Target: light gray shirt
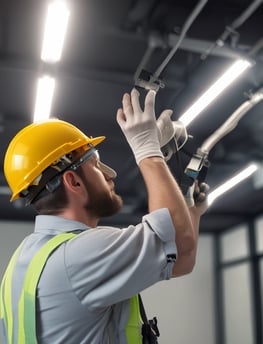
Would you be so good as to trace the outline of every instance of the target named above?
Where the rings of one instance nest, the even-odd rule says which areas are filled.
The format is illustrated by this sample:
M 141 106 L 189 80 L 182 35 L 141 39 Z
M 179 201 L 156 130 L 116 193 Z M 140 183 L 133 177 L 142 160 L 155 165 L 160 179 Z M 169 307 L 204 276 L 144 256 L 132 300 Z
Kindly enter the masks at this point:
M 38 285 L 37 296 L 37 330 L 39 343 L 48 344 L 64 343 L 69 344 L 126 344 L 125 329 L 129 315 L 129 299 L 136 294 L 159 281 L 171 278 L 174 261 L 166 257 L 170 255 L 176 255 L 175 232 L 168 209 L 160 209 L 143 217 L 142 223 L 122 229 L 110 227 L 89 228 L 81 223 L 54 216 L 37 216 L 36 220 L 35 231 L 30 240 L 37 242 L 42 235 L 55 235 L 62 232 L 80 230 L 84 230 L 71 240 L 61 245 L 49 258 L 43 271 Z

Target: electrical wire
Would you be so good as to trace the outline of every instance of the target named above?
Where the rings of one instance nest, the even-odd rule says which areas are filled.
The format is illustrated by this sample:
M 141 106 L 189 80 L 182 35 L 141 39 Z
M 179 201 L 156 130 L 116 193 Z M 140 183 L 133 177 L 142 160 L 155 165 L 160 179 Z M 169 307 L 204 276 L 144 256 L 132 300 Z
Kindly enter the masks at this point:
M 201 60 L 205 60 L 217 46 L 223 46 L 225 41 L 226 41 L 229 36 L 234 33 L 237 33 L 236 30 L 237 29 L 247 21 L 248 19 L 257 9 L 263 2 L 263 0 L 256 0 L 250 4 L 241 15 L 232 22 L 232 24 L 226 26 L 224 31 L 220 36 L 201 56 Z
M 183 141 L 180 145 L 179 147 L 177 142 L 176 141 L 177 150 L 179 150 L 184 146 L 188 139 L 189 138 L 185 127 L 183 127 L 184 131 L 184 135 L 182 136 L 184 136 L 184 140 Z
M 203 8 L 208 1 L 209 0 L 200 0 L 186 21 L 183 27 L 180 35 L 178 40 L 176 44 L 167 56 L 160 66 L 159 66 L 154 74 L 158 78 L 178 49 L 186 34 L 192 24 Z
M 179 186 L 181 183 L 184 172 L 184 169 L 183 168 L 181 156 L 179 150 L 178 144 L 176 140 L 174 138 L 176 149 L 175 156 L 177 163 L 176 162 L 177 170 L 178 172 L 179 170 L 178 177 L 178 181 L 177 179 Z

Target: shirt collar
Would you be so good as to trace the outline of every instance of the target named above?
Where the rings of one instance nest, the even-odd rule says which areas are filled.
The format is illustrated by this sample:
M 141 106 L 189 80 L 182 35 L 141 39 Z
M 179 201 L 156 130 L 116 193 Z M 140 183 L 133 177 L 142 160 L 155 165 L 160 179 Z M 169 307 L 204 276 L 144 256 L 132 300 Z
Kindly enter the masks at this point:
M 47 215 L 39 215 L 37 216 L 36 216 L 34 232 L 40 232 L 42 233 L 55 235 L 64 232 L 71 232 L 80 230 L 83 231 L 90 229 L 91 228 L 82 223 L 77 221 L 67 219 L 59 216 Z

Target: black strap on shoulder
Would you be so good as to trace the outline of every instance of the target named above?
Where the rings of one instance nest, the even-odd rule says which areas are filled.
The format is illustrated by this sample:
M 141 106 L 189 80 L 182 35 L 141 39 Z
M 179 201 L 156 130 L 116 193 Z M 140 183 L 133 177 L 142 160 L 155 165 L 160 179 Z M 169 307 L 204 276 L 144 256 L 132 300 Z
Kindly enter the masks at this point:
M 139 302 L 140 312 L 143 322 L 142 328 L 143 344 L 158 344 L 158 339 L 156 338 L 160 336 L 160 333 L 157 324 L 157 319 L 156 317 L 152 318 L 154 319 L 148 320 L 146 314 L 140 294 L 138 296 Z

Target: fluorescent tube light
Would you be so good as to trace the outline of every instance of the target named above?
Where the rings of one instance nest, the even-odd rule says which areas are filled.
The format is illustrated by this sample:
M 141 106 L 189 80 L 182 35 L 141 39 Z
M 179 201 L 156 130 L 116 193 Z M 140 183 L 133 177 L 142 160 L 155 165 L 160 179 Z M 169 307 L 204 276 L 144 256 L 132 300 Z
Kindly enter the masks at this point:
M 179 119 L 183 123 L 185 127 L 194 119 L 199 115 L 201 111 L 205 109 L 220 93 L 225 89 L 239 76 L 249 67 L 253 64 L 246 60 L 238 60 L 202 95 Z
M 48 76 L 44 76 L 44 77 L 38 79 L 37 92 L 36 101 L 33 121 L 35 122 L 41 120 L 49 118 L 50 114 L 51 107 L 55 86 L 55 79 Z
M 63 46 L 69 17 L 69 11 L 66 5 L 63 1 L 53 1 L 48 7 L 47 17 L 46 19 L 44 35 L 41 55 L 41 59 L 46 62 L 52 63 L 60 60 Z
M 209 206 L 213 203 L 215 199 L 216 199 L 224 193 L 226 192 L 253 174 L 258 168 L 259 167 L 255 164 L 251 164 L 246 168 L 233 177 L 228 180 L 228 181 L 221 185 L 213 191 L 208 194 L 208 202 Z

